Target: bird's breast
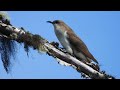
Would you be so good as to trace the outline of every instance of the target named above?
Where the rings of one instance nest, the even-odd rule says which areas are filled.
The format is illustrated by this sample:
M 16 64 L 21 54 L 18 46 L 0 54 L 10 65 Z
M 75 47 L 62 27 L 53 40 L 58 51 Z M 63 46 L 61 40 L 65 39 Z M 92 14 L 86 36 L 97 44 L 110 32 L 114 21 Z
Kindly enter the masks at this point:
M 73 51 L 69 42 L 67 38 L 67 31 L 59 30 L 55 30 L 55 33 L 58 39 L 62 45 L 66 50 L 68 53 L 73 54 Z

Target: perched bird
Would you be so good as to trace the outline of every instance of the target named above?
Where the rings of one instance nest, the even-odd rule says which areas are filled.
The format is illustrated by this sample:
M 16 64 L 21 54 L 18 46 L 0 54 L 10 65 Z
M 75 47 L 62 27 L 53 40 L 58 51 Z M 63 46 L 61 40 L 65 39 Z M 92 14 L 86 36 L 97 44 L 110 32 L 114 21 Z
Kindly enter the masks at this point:
M 90 64 L 93 60 L 97 65 L 98 63 L 98 62 L 90 52 L 85 44 L 74 32 L 69 26 L 62 21 L 60 20 L 54 20 L 53 22 L 51 21 L 46 21 L 48 22 L 52 24 L 53 24 L 55 33 L 58 39 L 67 52 L 68 53 L 74 56 L 86 64 Z M 100 67 L 96 66 L 97 69 Z

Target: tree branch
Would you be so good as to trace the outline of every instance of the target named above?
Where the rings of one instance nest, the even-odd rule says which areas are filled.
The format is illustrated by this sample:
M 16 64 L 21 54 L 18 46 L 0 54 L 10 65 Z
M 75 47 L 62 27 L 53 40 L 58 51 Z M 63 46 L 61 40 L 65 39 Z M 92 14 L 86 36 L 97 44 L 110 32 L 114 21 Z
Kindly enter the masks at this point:
M 79 60 L 72 56 L 67 53 L 66 53 L 62 51 L 58 48 L 57 48 L 47 41 L 48 40 L 43 39 L 40 35 L 39 38 L 37 41 L 38 42 L 33 42 L 34 38 L 33 40 L 33 35 L 35 39 L 35 35 L 34 35 L 30 33 L 29 34 L 30 35 L 26 35 L 28 34 L 24 29 L 14 27 L 14 26 L 3 24 L 5 23 L 0 22 L 0 35 L 1 33 L 0 37 L 9 38 L 11 40 L 16 40 L 19 44 L 20 42 L 24 43 L 27 43 L 30 47 L 34 47 L 33 48 L 38 50 L 39 51 L 43 51 L 47 53 L 49 54 L 47 55 L 53 56 L 57 60 L 66 62 L 68 65 L 74 67 L 78 72 L 83 73 L 89 77 L 89 78 L 96 79 L 111 79 L 115 78 L 111 76 L 101 72 L 95 70 L 91 67 L 85 64 Z M 23 38 L 23 37 L 27 37 L 26 36 L 29 38 L 31 38 L 32 41 L 30 41 L 30 39 Z M 10 33 L 9 35 L 6 33 Z M 38 46 L 35 45 L 37 44 Z M 22 37 L 23 39 L 21 39 Z

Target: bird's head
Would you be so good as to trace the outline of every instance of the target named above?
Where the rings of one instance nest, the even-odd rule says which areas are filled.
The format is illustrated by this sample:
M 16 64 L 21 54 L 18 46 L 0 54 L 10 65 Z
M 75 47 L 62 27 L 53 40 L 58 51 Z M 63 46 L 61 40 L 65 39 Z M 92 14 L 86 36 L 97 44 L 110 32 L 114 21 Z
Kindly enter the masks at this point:
M 49 23 L 53 24 L 54 28 L 56 29 L 60 29 L 64 27 L 65 25 L 65 23 L 63 21 L 59 20 L 56 20 L 52 21 L 46 21 Z
M 49 23 L 54 24 L 52 25 L 58 24 L 58 25 L 65 22 L 61 21 L 62 20 L 55 20 L 53 21 L 46 21 Z

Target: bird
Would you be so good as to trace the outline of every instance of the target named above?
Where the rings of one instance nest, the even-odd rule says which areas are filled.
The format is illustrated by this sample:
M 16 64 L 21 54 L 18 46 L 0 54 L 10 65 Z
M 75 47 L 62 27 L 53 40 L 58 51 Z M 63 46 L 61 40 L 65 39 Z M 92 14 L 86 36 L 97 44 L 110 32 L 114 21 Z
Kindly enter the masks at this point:
M 89 65 L 91 65 L 89 64 L 93 62 L 97 64 L 92 64 L 95 66 L 96 70 L 99 70 L 98 62 L 90 52 L 88 48 L 84 42 L 83 42 L 81 38 L 77 36 L 73 30 L 64 22 L 61 20 L 55 20 L 53 21 L 47 21 L 47 22 L 52 24 L 54 26 L 54 30 L 55 34 L 57 37 L 62 46 L 65 48 L 66 52 L 73 56 L 74 56 L 84 63 Z

